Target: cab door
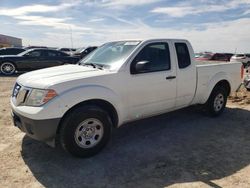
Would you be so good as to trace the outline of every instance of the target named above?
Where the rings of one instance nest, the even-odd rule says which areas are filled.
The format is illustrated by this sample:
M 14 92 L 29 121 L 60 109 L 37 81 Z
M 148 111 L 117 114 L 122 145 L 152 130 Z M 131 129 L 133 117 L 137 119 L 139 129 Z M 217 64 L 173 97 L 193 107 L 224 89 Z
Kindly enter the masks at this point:
M 176 69 L 174 65 L 172 53 L 173 50 L 170 45 L 168 41 L 163 42 L 156 42 L 146 43 L 132 61 L 130 65 L 130 74 L 128 80 L 128 96 L 129 116 L 131 119 L 135 119 L 140 118 L 167 111 L 175 107 L 176 91 Z
M 178 108 L 182 107 L 187 106 L 190 104 L 194 97 L 196 88 L 197 80 L 196 65 L 194 61 L 194 54 L 193 50 L 191 46 L 187 41 L 177 40 L 172 42 L 175 49 L 175 56 L 177 63 L 177 78 L 178 76 L 177 83 L 177 88 L 176 107 Z

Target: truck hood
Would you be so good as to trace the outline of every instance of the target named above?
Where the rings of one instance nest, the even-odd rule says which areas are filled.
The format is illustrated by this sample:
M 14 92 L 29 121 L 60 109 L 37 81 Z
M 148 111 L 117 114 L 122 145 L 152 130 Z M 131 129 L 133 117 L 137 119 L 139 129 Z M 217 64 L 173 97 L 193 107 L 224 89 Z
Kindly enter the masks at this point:
M 104 75 L 112 73 L 108 70 L 102 70 L 90 67 L 91 66 L 70 65 L 63 65 L 61 66 L 54 67 L 50 68 L 47 68 L 27 73 L 21 75 L 17 78 L 17 82 L 22 85 L 28 87 L 44 89 L 46 89 L 52 85 L 69 81 L 74 80 Z

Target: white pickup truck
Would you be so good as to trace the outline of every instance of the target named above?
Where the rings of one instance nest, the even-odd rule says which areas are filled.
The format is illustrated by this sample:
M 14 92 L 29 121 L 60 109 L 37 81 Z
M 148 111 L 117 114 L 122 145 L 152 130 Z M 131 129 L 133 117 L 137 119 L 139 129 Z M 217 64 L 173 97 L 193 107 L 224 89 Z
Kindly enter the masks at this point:
M 213 116 L 217 116 L 223 112 L 227 101 L 227 96 L 238 88 L 241 83 L 241 63 L 225 63 L 196 65 L 193 49 L 187 40 L 173 39 L 155 39 L 151 40 L 141 40 L 119 41 L 104 44 L 76 65 L 66 65 L 29 72 L 18 77 L 11 98 L 12 113 L 14 124 L 32 138 L 43 141 L 50 145 L 55 147 L 55 139 L 59 140 L 65 150 L 78 157 L 89 157 L 100 151 L 109 140 L 113 128 L 116 128 L 127 122 L 171 111 L 196 104 L 203 104 L 205 109 Z

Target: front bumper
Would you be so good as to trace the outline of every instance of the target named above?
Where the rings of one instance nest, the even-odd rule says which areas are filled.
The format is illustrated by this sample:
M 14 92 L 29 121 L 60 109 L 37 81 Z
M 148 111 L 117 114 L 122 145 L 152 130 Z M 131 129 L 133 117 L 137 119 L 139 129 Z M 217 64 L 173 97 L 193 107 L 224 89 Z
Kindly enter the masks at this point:
M 35 120 L 25 117 L 24 116 L 19 114 L 13 110 L 12 111 L 11 113 L 14 125 L 27 134 L 27 135 L 36 140 L 42 141 L 53 147 L 55 146 L 55 139 L 57 130 L 60 120 L 60 118 L 50 119 L 39 120 Z

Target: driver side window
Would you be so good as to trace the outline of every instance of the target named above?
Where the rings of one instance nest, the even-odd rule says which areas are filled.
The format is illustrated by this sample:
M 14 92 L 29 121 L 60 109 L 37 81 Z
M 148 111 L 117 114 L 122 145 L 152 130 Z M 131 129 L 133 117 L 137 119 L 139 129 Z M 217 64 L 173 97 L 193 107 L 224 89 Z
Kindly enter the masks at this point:
M 160 42 L 158 43 L 152 43 L 145 46 L 137 55 L 131 64 L 131 74 L 136 74 L 152 72 L 167 70 L 170 70 L 170 54 L 168 45 L 169 44 Z

